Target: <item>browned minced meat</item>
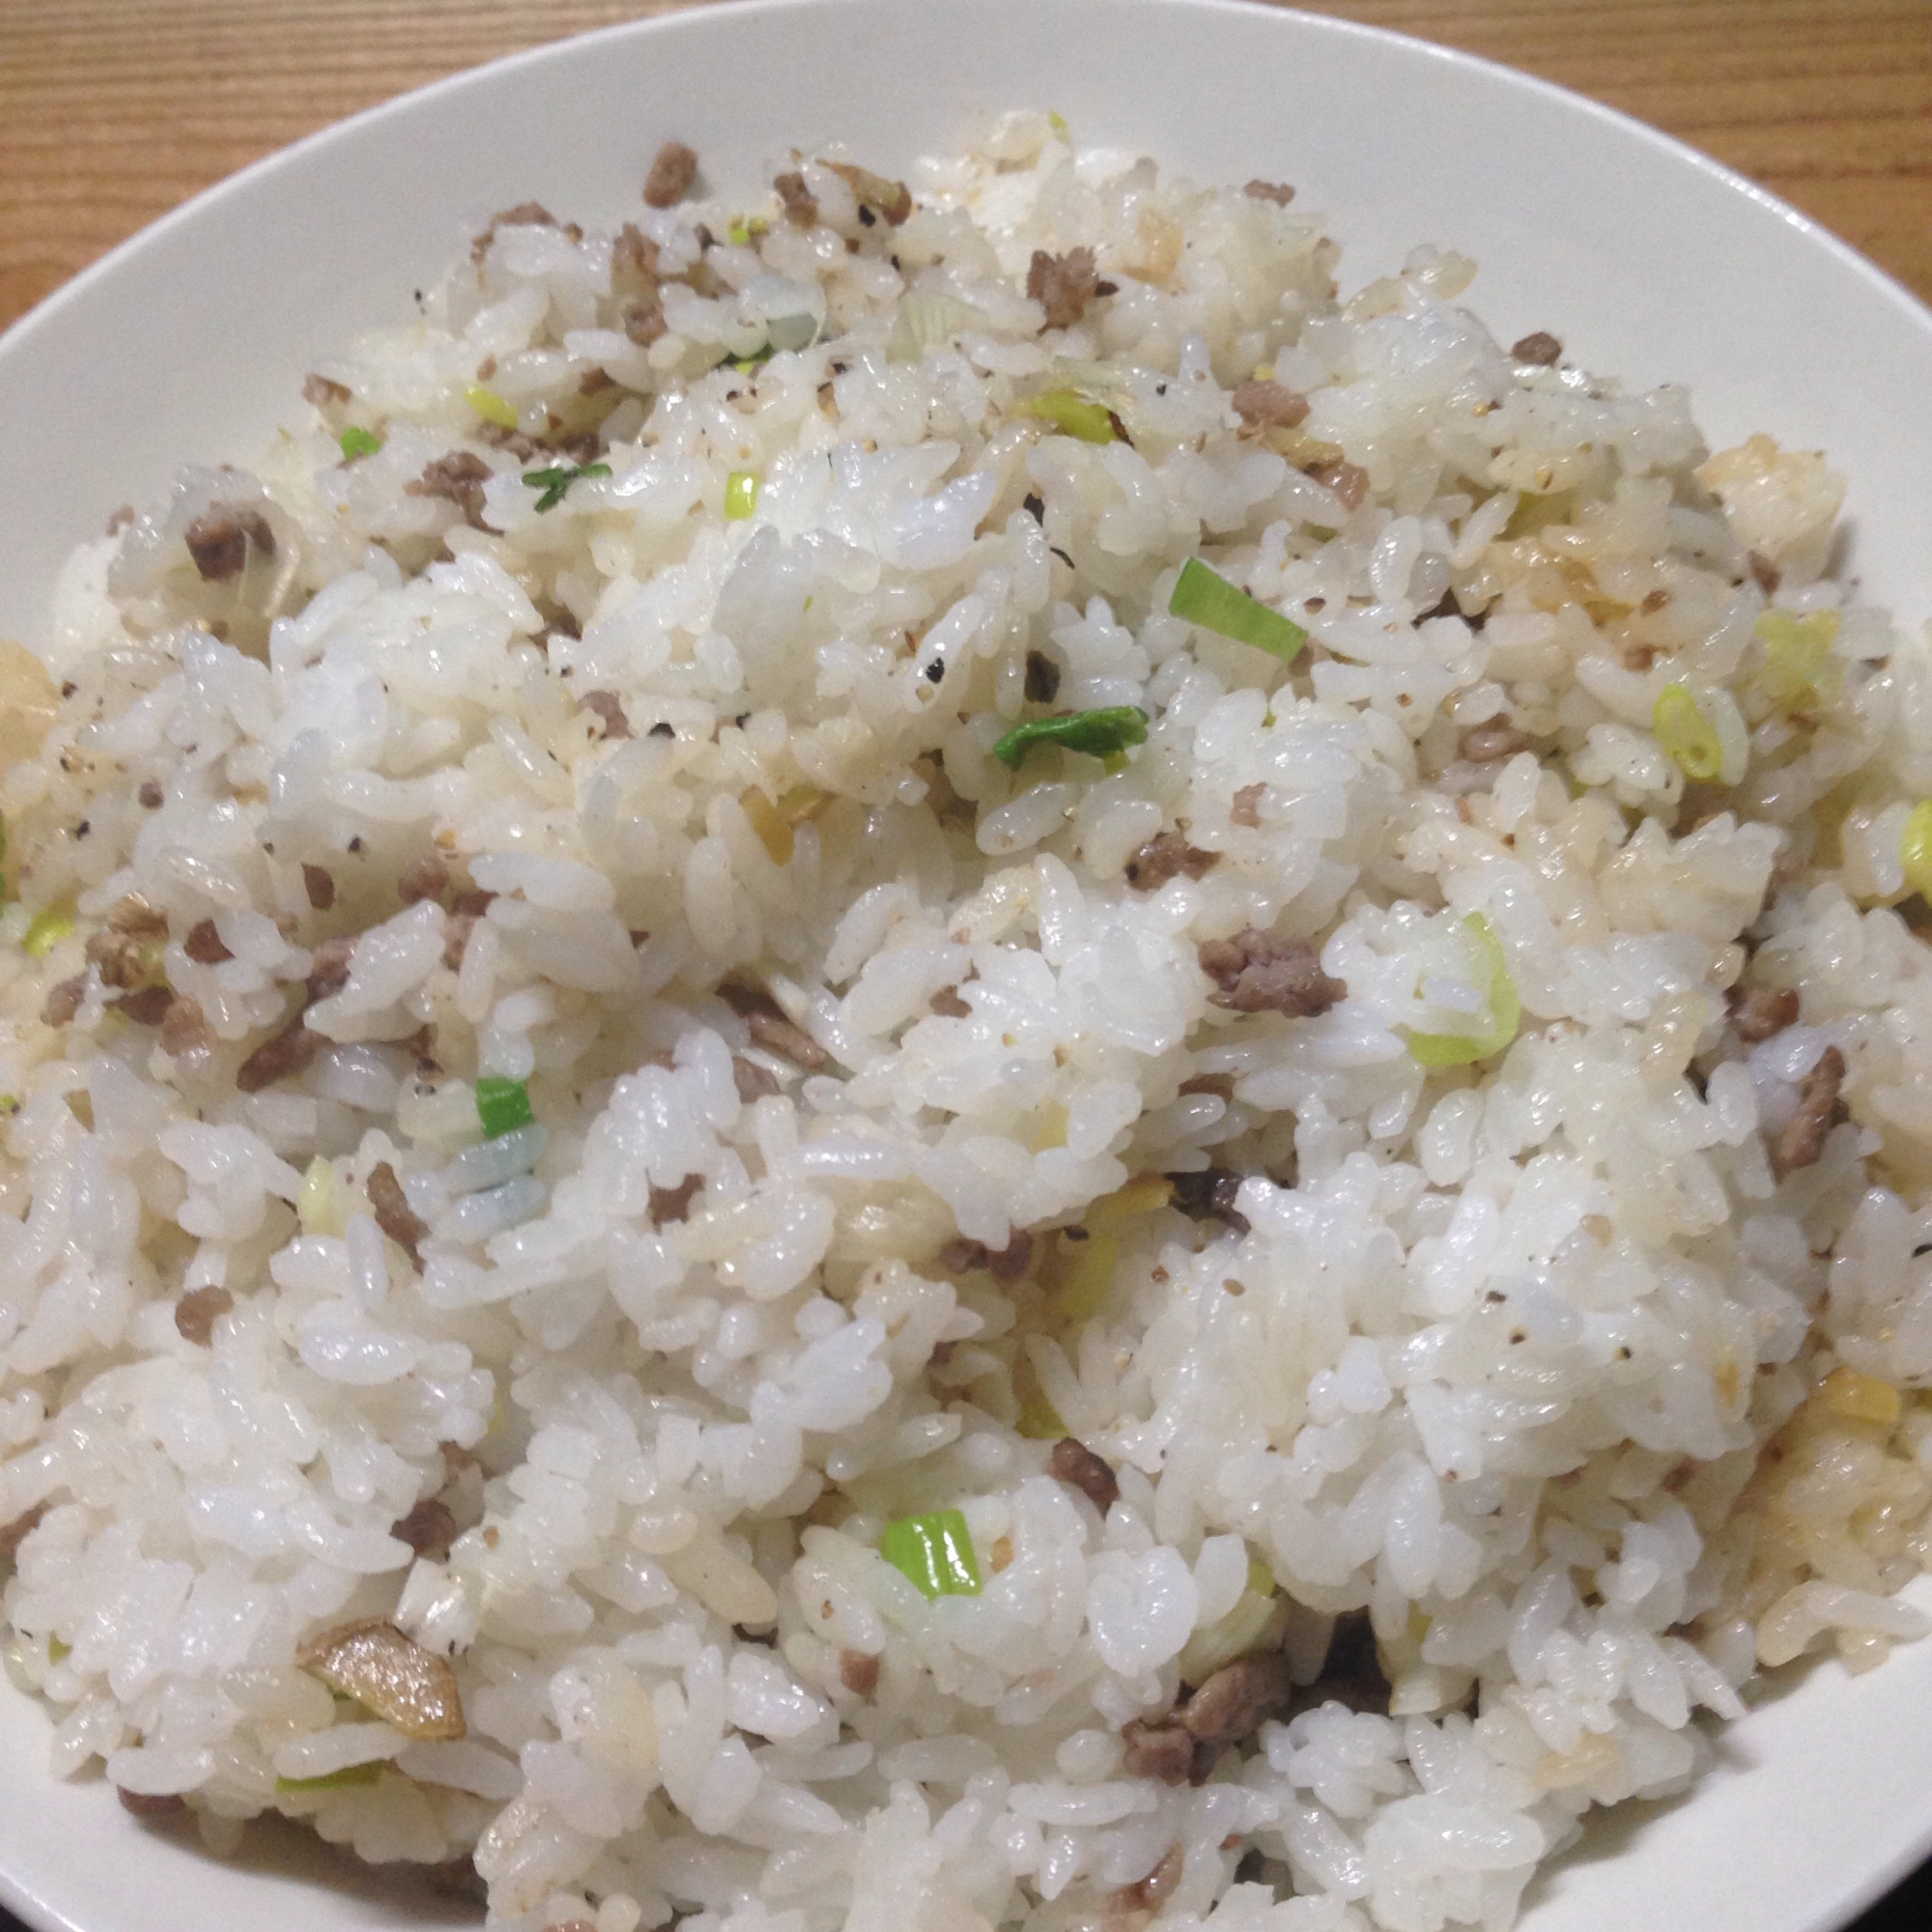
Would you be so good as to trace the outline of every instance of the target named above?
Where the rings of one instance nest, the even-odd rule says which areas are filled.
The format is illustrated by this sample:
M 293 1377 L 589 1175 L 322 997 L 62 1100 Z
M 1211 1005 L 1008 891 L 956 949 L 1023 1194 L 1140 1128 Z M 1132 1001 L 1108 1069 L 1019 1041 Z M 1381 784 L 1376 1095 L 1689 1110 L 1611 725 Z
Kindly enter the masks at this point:
M 493 215 L 488 225 L 473 241 L 471 246 L 471 261 L 480 265 L 500 229 L 509 226 L 558 226 L 556 220 L 542 205 L 531 201 L 498 212 Z
M 164 984 L 154 984 L 129 991 L 109 1004 L 133 1024 L 147 1027 L 158 1027 L 167 1015 L 175 997 L 170 987 Z
M 405 494 L 422 497 L 438 497 L 457 504 L 469 526 L 483 529 L 484 486 L 494 473 L 489 465 L 471 451 L 456 451 L 428 463 L 419 476 L 404 485 Z
M 304 400 L 319 409 L 345 404 L 352 400 L 353 392 L 347 384 L 312 372 L 304 381 L 301 391 Z
M 83 1002 L 87 988 L 88 975 L 82 973 L 56 983 L 49 991 L 42 1012 L 42 1020 L 50 1027 L 64 1027 L 71 1022 Z
M 234 1308 L 234 1296 L 228 1289 L 217 1286 L 208 1286 L 185 1293 L 175 1304 L 174 1315 L 175 1326 L 183 1339 L 197 1347 L 209 1347 L 214 1322 Z
M 1251 180 L 1244 185 L 1243 193 L 1250 198 L 1267 200 L 1278 206 L 1287 206 L 1294 198 L 1295 190 L 1291 185 L 1275 184 L 1257 178 Z
M 1240 788 L 1233 796 L 1230 808 L 1230 820 L 1233 824 L 1252 829 L 1260 826 L 1260 807 L 1266 793 L 1266 783 L 1257 782 Z
M 480 918 L 478 914 L 452 911 L 446 919 L 443 955 L 443 963 L 451 972 L 460 970 L 468 946 Z
M 940 1264 L 949 1272 L 956 1274 L 984 1270 L 1002 1282 L 1020 1279 L 1030 1266 L 1033 1254 L 1033 1236 L 1024 1229 L 1014 1231 L 1006 1247 L 997 1251 L 991 1250 L 983 1243 L 961 1236 L 949 1241 L 939 1252 Z
M 430 1234 L 429 1226 L 411 1209 L 405 1193 L 391 1164 L 385 1161 L 377 1163 L 370 1172 L 365 1185 L 378 1228 L 406 1252 L 419 1270 L 421 1265 L 420 1243 Z
M 1828 1046 L 1801 1084 L 1797 1112 L 1777 1135 L 1771 1156 L 1774 1170 L 1779 1178 L 1817 1162 L 1833 1121 L 1847 1066 L 1841 1050 L 1833 1045 Z
M 155 908 L 141 894 L 129 893 L 119 899 L 106 915 L 105 929 L 138 938 L 165 937 L 170 927 L 166 913 Z
M 236 1073 L 236 1085 L 242 1093 L 254 1093 L 306 1069 L 327 1043 L 323 1036 L 308 1029 L 299 1016 L 280 1032 L 247 1056 Z
M 928 1002 L 928 1009 L 934 1015 L 958 1018 L 971 1016 L 972 1009 L 954 987 L 950 986 L 939 989 Z
M 1202 943 L 1198 955 L 1201 967 L 1220 989 L 1211 997 L 1214 1005 L 1238 1012 L 1277 1011 L 1296 1018 L 1321 1014 L 1347 994 L 1346 985 L 1321 970 L 1316 949 L 1307 941 L 1250 927 L 1233 939 Z
M 448 1506 L 439 1498 L 431 1497 L 417 1501 L 409 1512 L 390 1526 L 389 1534 L 408 1545 L 417 1556 L 440 1562 L 446 1556 L 458 1531 L 455 1518 Z
M 771 1070 L 742 1056 L 734 1056 L 732 1063 L 735 1088 L 740 1101 L 746 1104 L 781 1092 L 780 1080 Z
M 332 909 L 335 899 L 335 885 L 332 875 L 323 867 L 305 863 L 300 867 L 305 894 L 312 908 L 322 911 Z
M 1796 989 L 1732 986 L 1725 996 L 1731 1026 L 1740 1040 L 1747 1044 L 1762 1043 L 1798 1021 L 1802 1002 Z
M 157 781 L 151 779 L 142 781 L 137 792 L 138 803 L 145 810 L 158 810 L 164 802 L 165 796 L 164 788 Z
M 199 1001 L 185 994 L 175 994 L 160 1020 L 159 1042 L 164 1052 L 176 1058 L 211 1049 L 214 1041 Z
M 111 513 L 104 527 L 104 534 L 111 537 L 116 536 L 132 525 L 136 518 L 134 507 L 128 503 L 124 503 Z
M 703 1185 L 702 1176 L 687 1175 L 674 1187 L 652 1186 L 649 1191 L 648 1211 L 653 1227 L 660 1227 L 668 1223 L 680 1223 L 687 1220 L 693 1201 Z
M 1030 702 L 1050 703 L 1057 697 L 1062 679 L 1061 669 L 1055 662 L 1039 651 L 1029 651 L 1025 663 L 1024 695 Z
M 846 181 L 863 211 L 868 209 L 892 226 L 901 225 L 911 214 L 914 204 L 910 191 L 904 182 L 888 179 L 849 163 L 826 161 L 821 164 Z
M 449 882 L 448 869 L 441 860 L 430 853 L 411 863 L 400 874 L 397 887 L 398 896 L 404 904 L 411 904 L 440 898 Z
M 1748 553 L 1748 567 L 1752 577 L 1767 598 L 1776 592 L 1781 581 L 1781 573 L 1777 565 L 1759 552 L 1753 550 Z
M 608 690 L 595 690 L 579 694 L 579 702 L 602 721 L 604 727 L 603 735 L 608 739 L 628 739 L 634 735 L 620 699 L 615 693 Z
M 1185 1852 L 1179 1844 L 1171 1846 L 1151 1871 L 1141 1879 L 1108 1893 L 1103 1903 L 1103 1922 L 1110 1932 L 1129 1932 L 1156 1914 L 1178 1888 L 1184 1869 Z
M 1556 364 L 1562 353 L 1562 344 L 1558 338 L 1547 331 L 1539 330 L 1526 335 L 1516 342 L 1510 352 L 1513 359 L 1519 363 L 1545 366 Z
M 341 936 L 323 941 L 312 950 L 310 970 L 305 986 L 305 999 L 310 1004 L 332 996 L 347 984 L 355 941 L 353 937 Z
M 146 1794 L 133 1792 L 122 1787 L 116 1787 L 119 1801 L 124 1809 L 137 1818 L 149 1819 L 172 1816 L 186 1810 L 186 1800 L 179 1794 Z
M 1307 472 L 1312 478 L 1330 490 L 1341 501 L 1346 509 L 1352 511 L 1360 505 L 1366 496 L 1370 476 L 1365 469 L 1348 462 L 1315 465 Z
M 235 956 L 220 938 L 213 920 L 210 918 L 199 922 L 189 929 L 183 942 L 185 956 L 198 963 L 213 965 L 227 960 Z
M 1184 1726 L 1171 1718 L 1131 1719 L 1122 1729 L 1123 1768 L 1129 1776 L 1151 1777 L 1173 1786 L 1188 1782 L 1193 1765 L 1195 1741 Z
M 786 171 L 775 176 L 772 185 L 783 208 L 787 220 L 800 228 L 810 228 L 817 221 L 818 204 L 806 183 L 802 173 L 797 171 Z
M 876 1656 L 850 1649 L 842 1649 L 839 1658 L 840 1680 L 844 1687 L 856 1695 L 868 1698 L 875 1692 L 880 1673 L 880 1658 Z
M 1219 854 L 1194 848 L 1179 831 L 1165 831 L 1149 840 L 1125 864 L 1124 874 L 1128 887 L 1140 893 L 1151 893 L 1180 873 L 1197 880 L 1219 862 Z
M 818 1042 L 783 1015 L 774 1000 L 765 992 L 727 983 L 719 987 L 719 995 L 744 1020 L 753 1043 L 811 1071 L 829 1065 L 831 1058 Z
M 1208 1675 L 1179 1713 L 1181 1722 L 1194 1740 L 1212 1745 L 1225 1745 L 1252 1735 L 1265 1719 L 1287 1706 L 1294 1690 L 1287 1659 L 1277 1653 L 1263 1653 L 1238 1659 Z
M 697 154 L 686 144 L 673 140 L 662 144 L 647 174 L 643 189 L 643 199 L 647 205 L 657 209 L 670 208 L 685 197 L 695 181 L 698 164 Z
M 1305 396 L 1275 381 L 1258 379 L 1243 382 L 1232 392 L 1231 403 L 1237 414 L 1250 426 L 1294 428 L 1304 421 L 1310 412 L 1310 404 Z
M 240 573 L 246 564 L 251 545 L 265 555 L 273 556 L 276 543 L 266 518 L 254 508 L 214 505 L 193 521 L 185 533 L 185 542 L 199 574 L 206 582 L 223 581 Z
M 1078 323 L 1100 287 L 1094 251 L 1080 245 L 1059 256 L 1039 249 L 1033 251 L 1026 285 L 1027 297 L 1041 303 L 1048 328 L 1066 328 Z
M 668 327 L 661 298 L 654 293 L 649 298 L 627 305 L 623 314 L 623 326 L 628 340 L 637 347 L 648 347 L 665 335 Z
M 1172 1206 L 1194 1220 L 1218 1219 L 1244 1236 L 1251 1225 L 1235 1205 L 1243 1177 L 1228 1169 L 1212 1167 L 1201 1171 L 1174 1173 L 1166 1177 L 1173 1186 Z
M 0 1563 L 12 1564 L 21 1544 L 46 1514 L 48 1505 L 43 1503 L 33 1507 L 10 1522 L 0 1523 Z
M 1528 748 L 1528 738 L 1504 716 L 1499 714 L 1466 731 L 1461 741 L 1460 750 L 1462 758 L 1473 763 L 1489 763 L 1513 756 Z
M 135 984 L 141 975 L 147 942 L 166 935 L 168 927 L 165 915 L 156 911 L 138 895 L 128 895 L 109 914 L 106 922 L 88 936 L 83 949 L 85 957 L 99 969 L 103 984 L 124 988 Z
M 1057 1442 L 1049 1457 L 1048 1473 L 1057 1480 L 1080 1491 L 1104 1518 L 1120 1493 L 1118 1479 L 1109 1465 L 1076 1438 L 1068 1436 Z

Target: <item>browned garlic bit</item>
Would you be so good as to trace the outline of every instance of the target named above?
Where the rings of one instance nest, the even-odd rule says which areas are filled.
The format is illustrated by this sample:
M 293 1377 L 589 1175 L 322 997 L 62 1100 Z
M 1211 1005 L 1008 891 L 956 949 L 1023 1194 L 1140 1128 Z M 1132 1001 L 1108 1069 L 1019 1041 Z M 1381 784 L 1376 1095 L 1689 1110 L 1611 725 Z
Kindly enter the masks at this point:
M 446 1660 L 421 1647 L 387 1619 L 370 1618 L 334 1627 L 302 1646 L 297 1654 L 298 1664 L 414 1741 L 449 1741 L 466 1737 L 467 1727 L 455 1673 Z

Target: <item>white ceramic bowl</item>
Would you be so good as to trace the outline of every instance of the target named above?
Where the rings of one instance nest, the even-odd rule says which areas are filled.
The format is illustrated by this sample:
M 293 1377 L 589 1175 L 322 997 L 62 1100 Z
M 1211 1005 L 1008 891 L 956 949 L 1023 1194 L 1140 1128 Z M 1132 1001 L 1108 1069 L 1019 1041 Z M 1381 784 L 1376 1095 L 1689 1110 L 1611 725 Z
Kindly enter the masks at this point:
M 841 137 L 889 169 L 950 140 L 974 109 L 1025 103 L 1058 107 L 1082 140 L 1137 147 L 1200 177 L 1287 179 L 1332 220 L 1350 285 L 1394 268 L 1423 240 L 1461 248 L 1483 266 L 1468 298 L 1502 340 L 1547 327 L 1577 360 L 1637 384 L 1690 382 L 1714 444 L 1764 428 L 1788 444 L 1824 447 L 1851 478 L 1852 560 L 1871 595 L 1917 622 L 1932 611 L 1932 315 L 1832 237 L 1717 164 L 1599 106 L 1467 57 L 1336 21 L 1209 0 L 778 0 L 681 14 L 549 47 L 449 81 L 355 119 L 222 185 L 126 245 L 0 339 L 0 410 L 9 460 L 0 467 L 0 636 L 34 636 L 60 558 L 120 501 L 155 495 L 180 460 L 244 460 L 287 418 L 310 359 L 360 328 L 395 318 L 460 249 L 466 222 L 529 197 L 583 220 L 621 218 L 661 138 L 691 140 L 721 191 L 753 193 L 786 151 Z M 1932 1850 L 1932 1642 L 1856 1681 L 1830 1663 L 1802 1676 L 1720 1739 L 1721 1769 L 1675 1806 L 1609 1819 L 1532 1891 L 1522 1932 L 1829 1932 Z M 316 1932 L 469 1914 L 279 1838 L 227 1864 L 127 1818 L 103 1785 L 56 1785 L 45 1774 L 46 1719 L 0 1684 L 0 1899 L 48 1932 L 113 1932 L 191 1923 L 201 1932 Z

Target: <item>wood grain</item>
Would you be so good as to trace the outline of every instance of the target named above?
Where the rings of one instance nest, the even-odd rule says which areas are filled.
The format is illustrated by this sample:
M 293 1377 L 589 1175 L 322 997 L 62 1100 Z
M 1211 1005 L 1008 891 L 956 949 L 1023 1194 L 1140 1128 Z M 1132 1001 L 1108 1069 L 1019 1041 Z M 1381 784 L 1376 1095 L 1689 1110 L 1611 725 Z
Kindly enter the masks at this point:
M 0 327 L 13 320 L 114 243 L 213 182 L 312 130 L 430 79 L 547 40 L 703 0 L 0 0 Z M 1833 228 L 1924 298 L 1932 298 L 1932 0 L 1319 0 L 1312 10 L 1398 29 L 1481 54 L 1580 91 L 1667 130 L 1741 169 Z

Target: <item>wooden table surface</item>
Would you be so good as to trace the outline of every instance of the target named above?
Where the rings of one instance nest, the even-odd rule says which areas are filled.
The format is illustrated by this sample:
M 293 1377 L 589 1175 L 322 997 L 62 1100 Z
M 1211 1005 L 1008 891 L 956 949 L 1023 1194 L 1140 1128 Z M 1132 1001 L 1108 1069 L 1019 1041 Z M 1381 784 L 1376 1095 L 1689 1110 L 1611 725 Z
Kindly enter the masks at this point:
M 322 126 L 445 73 L 587 28 L 675 9 L 675 0 L 0 0 L 0 328 L 111 246 L 211 183 Z M 1309 0 L 1310 10 L 1385 26 L 1455 45 L 1553 80 L 1636 116 L 1732 164 L 1834 230 L 1932 302 L 1932 0 Z M 1859 1932 L 1923 1932 L 1932 1924 L 1932 1868 L 1860 1923 Z

